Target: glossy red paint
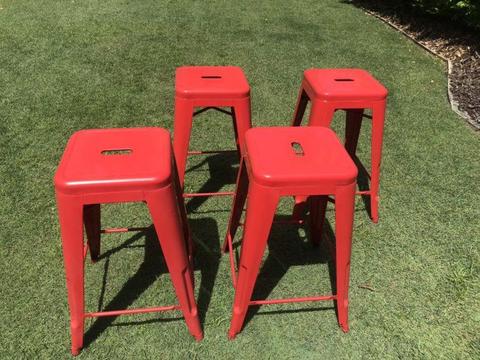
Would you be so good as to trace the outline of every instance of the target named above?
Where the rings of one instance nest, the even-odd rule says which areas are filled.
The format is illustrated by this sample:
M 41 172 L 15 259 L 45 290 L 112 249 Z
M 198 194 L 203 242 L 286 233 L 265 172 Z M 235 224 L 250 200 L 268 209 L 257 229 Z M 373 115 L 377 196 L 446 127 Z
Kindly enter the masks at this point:
M 249 306 L 256 305 L 312 301 L 336 300 L 339 324 L 344 331 L 348 331 L 348 295 L 351 247 L 357 168 L 347 152 L 333 131 L 325 127 L 276 127 L 271 128 L 254 128 L 247 131 L 245 151 L 237 179 L 236 193 L 223 249 L 230 252 L 230 262 L 235 293 L 229 337 L 234 338 L 241 329 Z M 325 217 L 325 211 L 329 196 L 335 196 L 335 207 L 336 247 L 335 258 L 337 290 L 335 295 L 331 295 L 269 300 L 251 300 L 253 290 L 278 202 L 281 196 L 301 196 L 309 199 L 310 211 L 311 240 L 314 244 L 319 242 Z M 235 270 L 232 242 L 238 229 L 247 195 L 248 198 L 238 276 Z
M 54 178 L 61 233 L 69 303 L 72 346 L 71 351 L 73 355 L 78 355 L 83 345 L 84 321 L 86 317 L 101 316 L 109 316 L 181 309 L 190 332 L 198 341 L 203 337 L 194 296 L 193 281 L 192 252 L 193 245 L 188 230 L 184 205 L 177 174 L 174 167 L 169 132 L 163 129 L 154 128 L 84 130 L 76 133 L 70 138 Z M 106 312 L 86 313 L 84 307 L 84 247 L 84 226 L 92 260 L 96 260 L 100 253 L 100 239 L 102 231 L 100 227 L 100 204 L 106 203 L 133 202 L 144 201 L 148 206 L 180 305 L 142 309 L 119 310 Z M 104 233 L 130 230 L 127 228 L 112 230 L 107 229 Z
M 370 190 L 356 193 L 370 196 L 371 219 L 377 224 L 379 215 L 378 213 L 380 170 L 386 102 L 388 90 L 370 74 L 366 70 L 356 69 L 310 69 L 305 71 L 302 82 L 293 118 L 292 125 L 297 127 L 301 124 L 308 102 L 311 101 L 311 111 L 309 117 L 309 126 L 330 127 L 335 110 L 346 110 L 345 147 L 352 158 L 357 159 L 355 155 L 363 117 L 369 117 L 363 114 L 365 109 L 370 109 L 372 113 L 371 162 Z M 294 217 L 298 217 L 305 205 L 305 199 L 297 196 Z
M 241 68 L 234 66 L 184 66 L 176 69 L 175 92 L 174 137 L 173 144 L 181 184 L 183 189 L 185 171 L 192 125 L 193 117 L 207 110 L 212 109 L 231 115 L 235 132 L 235 140 L 239 154 L 243 146 L 245 132 L 251 127 L 250 100 L 250 88 L 247 80 Z M 194 151 L 189 154 L 193 155 L 206 154 L 211 152 Z M 204 193 L 196 196 L 212 196 L 216 194 Z M 231 108 L 231 112 L 221 109 L 223 107 Z M 198 112 L 195 108 L 201 108 Z

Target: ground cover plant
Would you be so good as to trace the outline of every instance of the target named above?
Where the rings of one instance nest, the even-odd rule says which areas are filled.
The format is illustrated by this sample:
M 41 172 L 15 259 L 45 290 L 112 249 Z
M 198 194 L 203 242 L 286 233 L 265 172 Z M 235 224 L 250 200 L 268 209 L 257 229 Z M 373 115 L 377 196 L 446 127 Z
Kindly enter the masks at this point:
M 233 297 L 227 257 L 220 253 L 231 201 L 226 198 L 187 201 L 190 224 L 197 247 L 196 290 L 206 338 L 198 344 L 190 337 L 178 312 L 86 321 L 85 348 L 79 358 L 314 358 L 476 358 L 480 357 L 479 318 L 480 161 L 479 136 L 451 111 L 446 96 L 445 64 L 376 19 L 344 1 L 259 1 L 225 2 L 94 0 L 63 2 L 40 0 L 0 0 L 0 238 L 2 261 L 0 273 L 1 358 L 65 358 L 69 356 L 68 310 L 52 177 L 68 137 L 76 130 L 87 128 L 150 126 L 173 128 L 173 85 L 176 66 L 234 64 L 243 67 L 252 87 L 252 118 L 255 126 L 289 125 L 303 69 L 314 67 L 358 67 L 370 70 L 390 91 L 385 135 L 379 225 L 371 224 L 361 199 L 357 199 L 352 258 L 349 335 L 338 329 L 332 303 L 282 305 L 255 309 L 241 334 L 233 342 L 226 339 Z M 86 303 L 89 310 L 174 304 L 173 290 L 152 230 L 144 232 L 103 236 L 101 261 L 86 266 Z M 274 226 L 264 267 L 256 288 L 256 297 L 284 297 L 330 293 L 329 258 L 323 248 L 312 249 L 302 228 Z M 237 163 L 235 157 L 215 156 L 192 159 L 187 171 L 187 190 L 232 189 Z M 204 113 L 195 120 L 191 146 L 192 150 L 234 147 L 230 120 L 220 114 Z M 142 204 L 102 207 L 104 226 L 150 225 L 149 215 Z M 369 150 L 369 125 L 365 124 L 360 143 L 360 158 L 367 158 Z M 279 217 L 288 217 L 293 202 L 288 198 L 279 205 Z M 333 122 L 340 134 L 344 133 L 340 115 Z M 331 227 L 334 223 L 331 208 L 327 215 Z

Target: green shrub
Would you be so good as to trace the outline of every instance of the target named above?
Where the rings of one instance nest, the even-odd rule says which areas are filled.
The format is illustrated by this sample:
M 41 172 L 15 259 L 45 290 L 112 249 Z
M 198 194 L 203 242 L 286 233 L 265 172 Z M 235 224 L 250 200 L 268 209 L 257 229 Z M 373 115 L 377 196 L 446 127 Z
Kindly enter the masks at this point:
M 440 15 L 440 16 L 453 19 L 465 23 L 466 25 L 480 29 L 480 0 L 465 0 L 461 1 L 455 0 L 408 0 L 404 2 L 414 7 L 427 13 Z

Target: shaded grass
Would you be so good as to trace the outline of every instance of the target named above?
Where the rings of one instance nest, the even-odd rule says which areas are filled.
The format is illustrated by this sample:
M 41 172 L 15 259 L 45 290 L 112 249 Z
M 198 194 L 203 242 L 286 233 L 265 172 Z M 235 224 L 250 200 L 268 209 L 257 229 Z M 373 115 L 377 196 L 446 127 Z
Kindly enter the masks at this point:
M 68 356 L 69 342 L 67 306 L 52 177 L 68 137 L 79 128 L 157 125 L 172 129 L 174 69 L 183 64 L 231 64 L 243 67 L 252 87 L 252 118 L 255 125 L 288 125 L 303 70 L 310 67 L 359 67 L 369 69 L 390 91 L 383 163 L 381 218 L 379 225 L 370 223 L 360 199 L 357 203 L 351 284 L 351 332 L 346 336 L 339 329 L 330 303 L 262 308 L 233 343 L 226 339 L 233 296 L 226 257 L 218 253 L 227 226 L 229 199 L 210 199 L 200 204 L 190 203 L 192 233 L 198 246 L 196 284 L 205 330 L 205 340 L 198 344 L 189 337 L 183 322 L 176 313 L 117 318 L 105 326 L 88 319 L 88 345 L 81 357 L 252 358 L 380 357 L 385 358 L 474 358 L 479 356 L 479 276 L 480 162 L 478 158 L 479 137 L 450 112 L 445 92 L 446 79 L 444 65 L 384 25 L 351 6 L 332 0 L 292 3 L 287 1 L 253 2 L 93 1 L 0 1 L 0 89 L 1 203 L 1 334 L 0 357 L 5 358 L 60 358 Z M 147 234 L 104 236 L 103 251 L 111 254 L 93 266 L 87 266 L 87 308 L 95 310 L 101 305 L 151 306 L 175 302 L 168 275 L 162 269 L 162 258 Z M 321 253 L 309 252 L 303 231 L 274 229 L 267 261 L 271 270 L 263 275 L 257 291 L 271 287 L 271 297 L 330 292 L 328 264 Z M 230 122 L 220 115 L 207 113 L 196 120 L 191 148 L 233 147 Z M 219 181 L 210 185 L 216 188 L 230 188 L 236 165 L 228 159 L 211 158 L 186 176 L 188 189 L 200 189 L 214 174 Z M 106 226 L 150 224 L 148 214 L 142 205 L 105 206 L 103 220 Z M 359 150 L 364 159 L 369 149 L 368 124 L 363 130 Z M 287 200 L 280 205 L 279 215 L 288 215 L 292 204 Z M 292 311 L 326 307 L 325 311 Z M 343 132 L 339 118 L 333 126 Z M 375 292 L 358 287 L 367 283 Z M 200 158 L 188 163 L 192 168 Z M 331 210 L 327 215 L 333 227 Z

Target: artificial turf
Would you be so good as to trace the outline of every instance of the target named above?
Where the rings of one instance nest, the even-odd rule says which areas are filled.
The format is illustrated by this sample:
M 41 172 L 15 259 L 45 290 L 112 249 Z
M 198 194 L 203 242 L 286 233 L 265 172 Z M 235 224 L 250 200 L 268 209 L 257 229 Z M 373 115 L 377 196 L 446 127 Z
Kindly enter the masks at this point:
M 187 201 L 191 229 L 197 246 L 196 291 L 206 338 L 197 344 L 189 335 L 179 313 L 153 314 L 86 321 L 85 348 L 79 358 L 358 358 L 480 358 L 479 240 L 480 236 L 480 184 L 479 136 L 451 111 L 446 96 L 445 65 L 391 29 L 344 1 L 140 1 L 114 0 L 94 1 L 0 0 L 0 195 L 1 289 L 0 358 L 68 358 L 70 345 L 65 283 L 52 177 L 68 137 L 76 130 L 90 128 L 157 126 L 173 129 L 174 68 L 183 65 L 237 65 L 243 68 L 252 87 L 252 118 L 255 126 L 289 125 L 303 69 L 314 67 L 357 67 L 369 70 L 390 90 L 382 167 L 380 222 L 376 226 L 369 219 L 361 199 L 357 200 L 353 247 L 350 301 L 350 333 L 345 334 L 338 328 L 332 303 L 281 305 L 257 309 L 235 341 L 226 339 L 233 297 L 227 258 L 220 253 L 230 206 L 230 198 Z M 86 302 L 89 310 L 171 304 L 176 301 L 155 237 L 152 231 L 104 236 L 101 261 L 86 266 Z M 264 267 L 256 288 L 256 297 L 281 297 L 330 293 L 329 259 L 324 250 L 310 248 L 304 229 L 274 226 Z M 191 160 L 186 182 L 188 190 L 232 188 L 237 165 L 236 159 L 219 155 Z M 195 119 L 191 147 L 205 149 L 234 147 L 230 120 L 220 114 L 205 113 Z M 150 225 L 148 213 L 142 204 L 102 207 L 104 226 Z M 365 160 L 369 152 L 368 120 L 361 137 L 359 153 Z M 279 206 L 279 217 L 289 216 L 292 199 L 287 199 Z M 342 134 L 342 120 L 336 119 L 333 126 Z M 327 215 L 332 227 L 334 221 L 331 208 Z

